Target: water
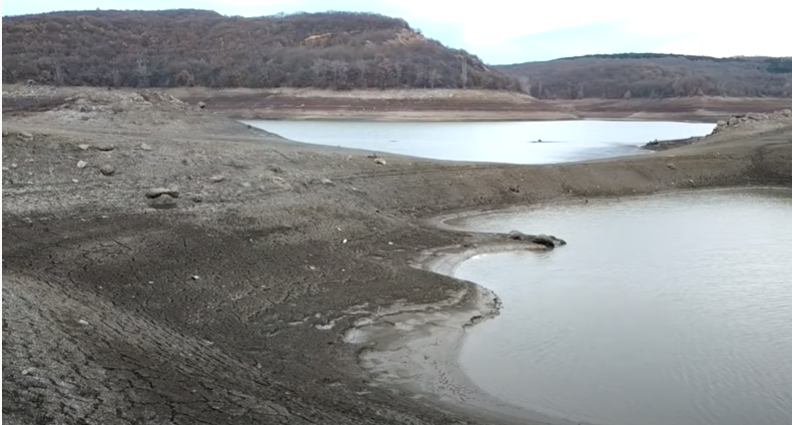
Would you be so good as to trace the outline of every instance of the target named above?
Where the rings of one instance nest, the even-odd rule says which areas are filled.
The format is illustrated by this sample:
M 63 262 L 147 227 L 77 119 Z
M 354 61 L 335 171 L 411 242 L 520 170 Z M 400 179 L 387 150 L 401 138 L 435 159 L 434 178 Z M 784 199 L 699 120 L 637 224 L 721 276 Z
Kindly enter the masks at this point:
M 519 122 L 394 122 L 314 121 L 245 121 L 245 123 L 277 134 L 292 140 L 309 143 L 360 149 L 381 153 L 390 153 L 444 160 L 529 164 L 557 163 L 648 153 L 639 147 L 653 140 L 679 139 L 709 134 L 714 124 L 667 122 L 571 121 Z
M 461 350 L 459 364 L 474 383 L 500 400 L 546 414 L 581 422 L 615 425 L 792 425 L 792 195 L 788 192 L 750 191 L 719 191 L 673 195 L 479 216 L 456 223 L 472 230 L 542 232 L 564 237 L 570 244 L 548 253 L 511 252 L 478 256 L 460 265 L 455 275 L 492 289 L 504 300 L 501 315 L 472 328 Z

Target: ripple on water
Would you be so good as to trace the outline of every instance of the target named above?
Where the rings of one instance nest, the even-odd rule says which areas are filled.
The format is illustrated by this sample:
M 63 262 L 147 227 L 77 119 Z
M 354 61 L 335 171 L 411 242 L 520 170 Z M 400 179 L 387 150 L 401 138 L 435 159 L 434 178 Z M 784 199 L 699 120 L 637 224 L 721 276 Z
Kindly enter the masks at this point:
M 472 230 L 547 233 L 564 237 L 570 245 L 543 255 L 521 252 L 490 254 L 466 261 L 455 271 L 458 277 L 477 282 L 495 291 L 504 303 L 499 317 L 471 329 L 460 356 L 461 368 L 482 389 L 508 403 L 572 420 L 609 424 L 772 425 L 792 423 L 792 247 L 792 197 L 789 192 L 729 190 L 657 196 L 624 201 L 592 202 L 583 206 L 571 206 L 471 217 L 457 223 Z

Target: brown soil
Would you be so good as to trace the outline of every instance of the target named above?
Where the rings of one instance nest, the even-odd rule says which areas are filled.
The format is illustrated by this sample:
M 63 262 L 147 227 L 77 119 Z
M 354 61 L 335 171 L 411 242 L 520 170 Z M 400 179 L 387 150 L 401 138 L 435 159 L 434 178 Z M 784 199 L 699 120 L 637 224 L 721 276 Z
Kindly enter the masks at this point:
M 366 347 L 343 342 L 344 332 L 361 318 L 412 309 L 427 310 L 462 293 L 456 304 L 470 303 L 470 284 L 409 266 L 421 252 L 441 246 L 462 246 L 481 237 L 428 226 L 424 219 L 448 212 L 569 199 L 651 193 L 663 190 L 755 185 L 792 185 L 792 127 L 788 123 L 730 130 L 683 148 L 630 158 L 561 165 L 529 166 L 442 162 L 387 155 L 385 166 L 357 151 L 296 144 L 156 93 L 90 91 L 77 97 L 56 90 L 38 100 L 62 99 L 40 107 L 34 101 L 3 116 L 3 419 L 4 423 L 123 424 L 270 424 L 449 424 L 493 422 L 495 418 L 450 410 L 397 389 L 375 385 L 357 362 Z M 145 196 L 151 188 L 178 189 L 179 198 Z M 2 104 L 23 103 L 25 95 L 7 93 Z
M 540 100 L 516 93 L 478 90 L 403 90 L 338 92 L 308 89 L 231 89 L 215 90 L 203 88 L 178 88 L 167 92 L 189 103 L 205 102 L 208 108 L 237 118 L 252 119 L 351 119 L 408 120 L 517 120 L 604 119 L 677 120 L 714 122 L 736 114 L 753 113 L 765 113 L 792 107 L 792 99 L 760 98 L 717 98 L 707 97 L 660 99 L 605 100 L 601 99 L 567 100 Z

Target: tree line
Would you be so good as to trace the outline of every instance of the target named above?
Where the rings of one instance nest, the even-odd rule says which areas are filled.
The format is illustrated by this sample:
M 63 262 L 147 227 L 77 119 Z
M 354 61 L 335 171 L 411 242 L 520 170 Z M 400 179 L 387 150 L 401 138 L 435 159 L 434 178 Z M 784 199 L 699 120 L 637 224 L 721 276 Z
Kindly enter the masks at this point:
M 283 14 L 255 18 L 227 17 L 210 11 L 192 10 L 165 11 L 105 11 L 63 12 L 3 18 L 3 82 L 12 83 L 30 81 L 49 84 L 103 86 L 156 87 L 188 86 L 273 88 L 278 87 L 313 87 L 339 90 L 370 88 L 475 88 L 505 90 L 520 89 L 516 79 L 489 68 L 477 57 L 463 50 L 452 49 L 424 36 L 403 20 L 375 14 L 340 12 Z
M 592 55 L 548 61 L 499 66 L 498 69 L 520 80 L 524 91 L 535 97 L 544 99 L 621 98 L 656 98 L 706 96 L 745 97 L 792 97 L 792 58 L 742 57 L 727 58 L 649 53 L 627 53 L 611 55 Z

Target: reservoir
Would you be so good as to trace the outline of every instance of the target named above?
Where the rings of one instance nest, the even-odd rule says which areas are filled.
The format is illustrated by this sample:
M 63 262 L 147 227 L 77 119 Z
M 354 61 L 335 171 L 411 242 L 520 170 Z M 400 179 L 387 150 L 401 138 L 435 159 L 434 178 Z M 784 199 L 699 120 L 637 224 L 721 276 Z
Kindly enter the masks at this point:
M 358 149 L 378 153 L 388 153 L 442 160 L 527 164 L 542 164 L 567 162 L 650 153 L 640 148 L 650 141 L 680 139 L 710 134 L 715 124 L 645 121 L 590 121 L 488 122 L 420 122 L 291 121 L 266 121 L 243 121 L 247 124 L 299 142 Z
M 575 422 L 609 425 L 779 425 L 792 423 L 792 191 L 769 189 L 733 189 L 679 193 L 629 199 L 580 201 L 546 208 L 515 209 L 449 220 L 448 224 L 473 231 L 545 233 L 563 237 L 569 244 L 545 253 L 521 251 L 478 255 L 458 265 L 453 275 L 493 290 L 503 302 L 499 316 L 469 328 L 456 361 L 471 382 L 489 395 L 510 405 Z

